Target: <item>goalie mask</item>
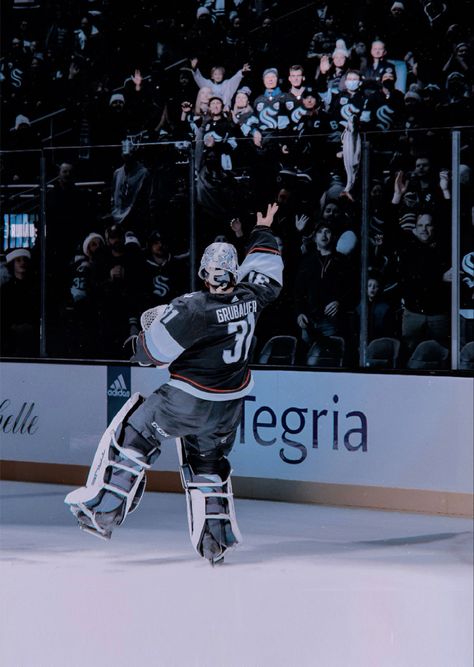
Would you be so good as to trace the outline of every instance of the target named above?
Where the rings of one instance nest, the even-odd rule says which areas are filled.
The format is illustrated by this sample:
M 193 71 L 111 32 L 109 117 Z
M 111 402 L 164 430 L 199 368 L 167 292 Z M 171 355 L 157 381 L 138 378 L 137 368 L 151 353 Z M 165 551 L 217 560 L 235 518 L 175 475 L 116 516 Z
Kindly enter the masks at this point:
M 206 248 L 202 257 L 198 273 L 199 277 L 218 291 L 223 291 L 234 285 L 237 281 L 238 267 L 238 262 L 237 253 L 235 247 L 229 243 L 219 242 L 214 242 Z

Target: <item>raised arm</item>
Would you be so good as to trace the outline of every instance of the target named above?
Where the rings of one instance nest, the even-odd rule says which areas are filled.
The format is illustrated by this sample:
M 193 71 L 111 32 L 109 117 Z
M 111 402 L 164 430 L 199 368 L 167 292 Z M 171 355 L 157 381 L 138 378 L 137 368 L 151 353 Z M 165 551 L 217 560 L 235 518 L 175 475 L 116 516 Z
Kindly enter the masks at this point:
M 257 212 L 257 226 L 265 226 L 269 227 L 272 225 L 274 217 L 278 209 L 278 203 L 274 203 L 272 204 L 268 204 L 266 214 L 265 212 L 265 217 L 262 212 Z
M 283 263 L 280 250 L 276 239 L 271 229 L 274 217 L 278 209 L 278 204 L 269 204 L 265 213 L 257 212 L 257 223 L 251 233 L 246 256 L 239 270 L 239 280 L 262 285 L 277 284 L 280 288 L 283 283 Z

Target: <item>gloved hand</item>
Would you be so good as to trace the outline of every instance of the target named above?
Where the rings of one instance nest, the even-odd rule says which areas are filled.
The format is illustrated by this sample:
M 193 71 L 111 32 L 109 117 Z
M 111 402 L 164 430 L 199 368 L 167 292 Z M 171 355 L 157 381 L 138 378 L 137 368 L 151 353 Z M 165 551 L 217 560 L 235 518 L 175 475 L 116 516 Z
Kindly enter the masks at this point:
M 130 362 L 137 363 L 141 366 L 153 366 L 154 364 L 146 353 L 144 348 L 143 341 L 143 332 L 141 332 L 137 335 L 131 335 L 124 343 L 123 347 L 130 343 L 132 350 L 132 354 L 130 358 Z

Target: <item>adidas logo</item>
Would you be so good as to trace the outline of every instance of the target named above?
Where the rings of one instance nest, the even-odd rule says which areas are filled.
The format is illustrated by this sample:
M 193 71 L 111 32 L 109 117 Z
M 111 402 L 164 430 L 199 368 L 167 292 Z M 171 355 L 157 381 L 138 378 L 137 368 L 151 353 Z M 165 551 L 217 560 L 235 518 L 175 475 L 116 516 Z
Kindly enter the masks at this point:
M 110 386 L 106 394 L 110 397 L 121 397 L 128 398 L 132 395 L 130 391 L 126 385 L 122 374 L 120 374 L 114 382 Z

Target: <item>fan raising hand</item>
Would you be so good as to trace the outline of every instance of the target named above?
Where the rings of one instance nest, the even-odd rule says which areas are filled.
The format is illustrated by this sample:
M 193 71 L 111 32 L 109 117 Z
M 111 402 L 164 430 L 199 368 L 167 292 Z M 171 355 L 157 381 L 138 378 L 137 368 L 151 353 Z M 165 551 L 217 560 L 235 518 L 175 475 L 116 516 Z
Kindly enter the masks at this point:
M 274 216 L 277 211 L 279 207 L 277 203 L 268 204 L 267 209 L 265 217 L 262 212 L 257 212 L 257 225 L 270 227 L 272 224 Z

